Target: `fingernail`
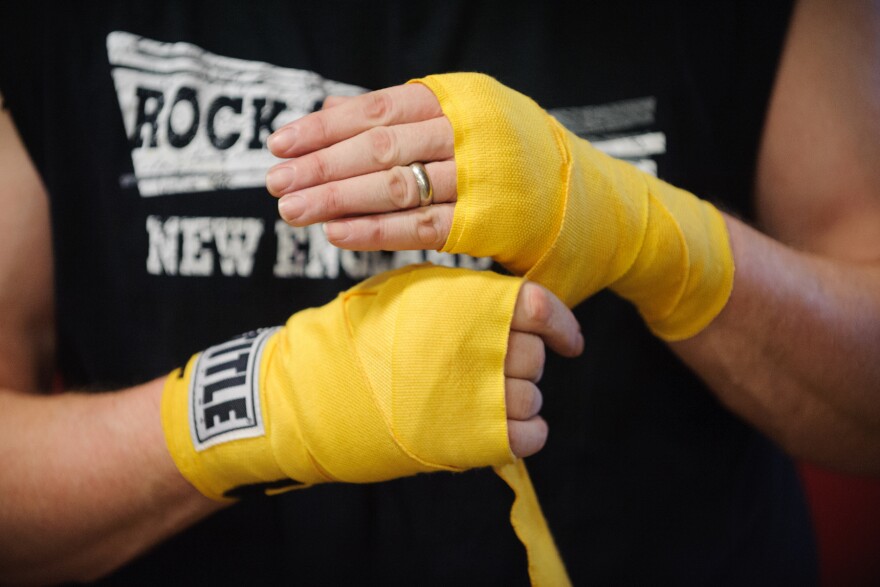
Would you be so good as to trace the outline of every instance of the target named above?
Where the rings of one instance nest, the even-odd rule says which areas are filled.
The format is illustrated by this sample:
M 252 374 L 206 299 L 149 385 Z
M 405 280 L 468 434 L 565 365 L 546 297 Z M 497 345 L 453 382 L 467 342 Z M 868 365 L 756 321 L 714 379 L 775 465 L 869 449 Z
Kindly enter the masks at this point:
M 323 227 L 325 234 L 330 241 L 337 242 L 341 242 L 345 240 L 350 236 L 351 231 L 347 222 L 330 222 L 324 224 Z
M 294 146 L 296 135 L 295 129 L 291 128 L 282 128 L 271 134 L 267 139 L 267 145 L 270 151 L 277 156 L 282 156 L 290 149 Z
M 305 198 L 300 195 L 290 194 L 280 198 L 278 206 L 280 215 L 284 220 L 291 221 L 297 219 L 305 210 L 306 205 Z
M 274 194 L 278 194 L 283 193 L 284 190 L 290 186 L 294 178 L 294 172 L 287 167 L 277 167 L 269 171 L 266 178 L 266 184 L 269 191 Z

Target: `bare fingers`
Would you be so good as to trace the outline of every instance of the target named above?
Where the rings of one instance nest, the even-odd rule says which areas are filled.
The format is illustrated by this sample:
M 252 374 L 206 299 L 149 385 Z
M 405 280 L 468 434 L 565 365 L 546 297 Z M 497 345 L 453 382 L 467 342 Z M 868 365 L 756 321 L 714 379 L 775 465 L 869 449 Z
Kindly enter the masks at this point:
M 570 309 L 565 306 L 563 302 L 544 287 L 534 282 L 526 281 L 520 291 L 515 307 L 511 326 L 512 330 L 536 335 L 553 350 L 563 356 L 570 357 L 579 355 L 583 350 L 584 341 L 580 330 L 580 326 Z
M 281 127 L 270 136 L 267 143 L 274 156 L 284 158 L 295 157 L 326 147 L 357 135 L 371 128 L 416 122 L 443 116 L 439 103 L 432 92 L 420 84 L 407 84 L 376 91 L 347 99 L 327 98 L 330 102 L 324 108 Z
M 516 456 L 521 458 L 530 456 L 540 451 L 546 443 L 548 435 L 548 425 L 539 415 L 525 421 L 508 420 L 508 433 L 510 446 L 511 450 Z
M 505 392 L 507 415 L 508 419 L 523 421 L 528 420 L 539 414 L 543 403 L 543 397 L 538 387 L 533 382 L 521 379 L 511 377 L 507 377 L 505 381 Z
M 453 138 L 450 124 L 447 118 L 435 118 L 425 121 L 390 126 L 375 127 L 353 137 L 278 164 L 269 171 L 266 177 L 267 188 L 271 194 L 277 196 L 321 184 L 388 169 L 397 165 L 407 165 L 414 161 L 439 161 L 452 160 L 454 153 Z M 347 105 L 343 104 L 327 111 L 327 113 L 338 111 Z
M 544 399 L 536 384 L 541 378 L 545 361 L 545 344 L 563 356 L 576 356 L 582 352 L 584 343 L 577 320 L 572 313 L 559 299 L 543 286 L 527 281 L 522 286 L 515 306 L 505 365 L 506 384 L 505 388 L 509 443 L 514 454 L 519 457 L 530 456 L 540 451 L 545 445 L 548 434 L 548 425 L 539 414 Z
M 328 97 L 321 110 L 282 127 L 269 138 L 269 148 L 275 156 L 289 159 L 273 167 L 267 175 L 266 184 L 269 192 L 280 198 L 279 213 L 290 224 L 299 227 L 323 221 L 329 241 L 339 247 L 354 250 L 394 250 L 439 249 L 445 244 L 451 225 L 453 204 L 457 198 L 452 128 L 432 92 L 420 84 L 408 84 L 353 97 Z M 423 206 L 413 171 L 406 166 L 416 161 L 424 163 L 433 189 L 433 202 L 439 205 Z
M 543 340 L 537 335 L 524 332 L 511 331 L 508 343 L 508 350 L 505 359 L 505 375 L 535 383 L 539 382 L 543 373 L 545 358 L 545 348 Z
M 330 243 L 341 248 L 352 250 L 407 250 L 438 249 L 442 248 L 448 237 L 452 224 L 454 204 L 437 204 L 393 213 L 370 215 L 324 223 L 324 231 Z
M 505 390 L 508 421 L 508 438 L 511 450 L 517 457 L 527 457 L 539 452 L 545 445 L 548 434 L 548 427 L 546 422 L 539 414 L 543 401 L 541 393 L 535 384 L 529 381 L 508 377 L 505 382 Z
M 419 189 L 412 170 L 406 166 L 395 166 L 390 169 L 319 185 L 290 193 L 279 199 L 279 213 L 285 221 L 294 226 L 301 226 L 354 216 L 400 211 L 418 207 L 420 203 Z M 433 200 L 435 204 L 456 202 L 456 189 L 455 164 L 451 161 L 432 162 L 425 166 L 433 188 Z

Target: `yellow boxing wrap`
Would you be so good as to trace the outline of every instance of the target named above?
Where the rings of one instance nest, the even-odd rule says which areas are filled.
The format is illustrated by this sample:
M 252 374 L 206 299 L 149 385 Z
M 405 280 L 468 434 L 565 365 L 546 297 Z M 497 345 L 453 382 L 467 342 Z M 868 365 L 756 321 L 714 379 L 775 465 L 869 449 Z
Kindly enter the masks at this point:
M 451 232 L 442 251 L 492 257 L 513 272 L 545 285 L 572 307 L 606 286 L 635 304 L 651 330 L 666 341 L 691 337 L 707 326 L 724 307 L 732 289 L 734 266 L 726 225 L 720 212 L 711 204 L 601 152 L 567 130 L 529 98 L 477 72 L 427 76 L 409 83 L 422 83 L 434 93 L 453 128 L 458 195 Z
M 326 306 L 297 312 L 279 329 L 263 331 L 213 347 L 191 358 L 182 375 L 169 376 L 161 406 L 167 441 L 179 470 L 204 494 L 219 500 L 240 486 L 291 479 L 305 485 L 334 481 L 362 483 L 381 481 L 428 471 L 457 470 L 513 462 L 507 436 L 504 390 L 504 364 L 510 323 L 521 280 L 490 273 L 423 265 L 384 273 L 347 290 Z
M 477 272 L 422 264 L 381 274 L 347 290 L 327 305 L 294 314 L 283 327 L 253 332 L 203 351 L 167 378 L 162 403 L 162 420 L 168 448 L 179 470 L 200 492 L 213 499 L 228 500 L 254 490 L 272 493 L 329 481 L 366 483 L 433 471 L 456 471 L 492 465 L 517 493 L 512 515 L 514 527 L 529 551 L 530 572 L 535 584 L 554 585 L 568 582 L 522 462 L 515 459 L 509 448 L 504 389 L 504 366 L 511 320 L 522 280 L 485 271 Z

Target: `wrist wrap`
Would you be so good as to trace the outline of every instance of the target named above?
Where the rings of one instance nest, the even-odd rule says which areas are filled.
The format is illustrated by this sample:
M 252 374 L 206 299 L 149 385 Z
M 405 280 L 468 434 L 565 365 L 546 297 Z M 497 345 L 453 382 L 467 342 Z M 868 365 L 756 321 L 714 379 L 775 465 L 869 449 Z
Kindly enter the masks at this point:
M 432 90 L 453 127 L 458 195 L 452 227 L 443 251 L 491 257 L 515 273 L 545 285 L 572 307 L 606 286 L 633 302 L 653 332 L 666 340 L 684 339 L 698 333 L 722 310 L 731 292 L 734 266 L 726 226 L 721 213 L 709 203 L 653 177 L 627 163 L 605 155 L 570 132 L 533 101 L 483 74 L 458 73 L 431 76 L 410 82 L 423 84 Z

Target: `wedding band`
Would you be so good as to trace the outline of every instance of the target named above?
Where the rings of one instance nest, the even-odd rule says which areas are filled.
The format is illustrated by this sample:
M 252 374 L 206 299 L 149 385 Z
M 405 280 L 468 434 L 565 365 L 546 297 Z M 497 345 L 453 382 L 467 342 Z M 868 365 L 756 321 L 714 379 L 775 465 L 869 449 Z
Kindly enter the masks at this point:
M 431 205 L 433 201 L 433 187 L 424 165 L 419 162 L 412 162 L 409 166 L 413 173 L 419 190 L 419 207 Z

